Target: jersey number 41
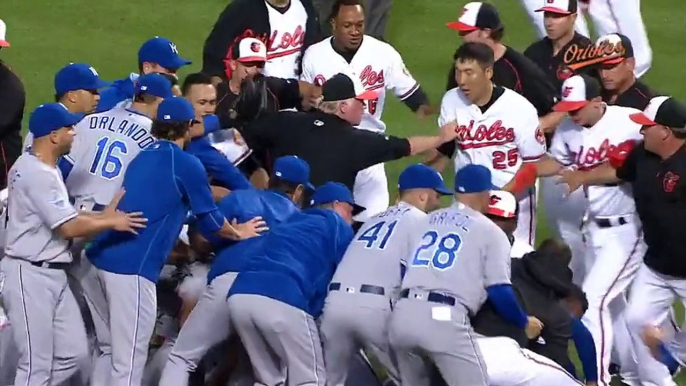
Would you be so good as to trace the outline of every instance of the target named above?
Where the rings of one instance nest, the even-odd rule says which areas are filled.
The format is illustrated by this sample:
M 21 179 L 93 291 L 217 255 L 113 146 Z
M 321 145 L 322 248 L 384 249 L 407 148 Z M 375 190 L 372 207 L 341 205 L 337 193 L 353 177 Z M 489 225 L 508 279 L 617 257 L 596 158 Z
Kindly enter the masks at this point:
M 416 249 L 411 264 L 412 267 L 431 267 L 438 270 L 446 270 L 452 268 L 457 259 L 457 256 L 462 245 L 462 240 L 459 234 L 453 233 L 449 233 L 441 237 L 437 231 L 432 230 L 425 233 L 422 238 L 422 244 Z

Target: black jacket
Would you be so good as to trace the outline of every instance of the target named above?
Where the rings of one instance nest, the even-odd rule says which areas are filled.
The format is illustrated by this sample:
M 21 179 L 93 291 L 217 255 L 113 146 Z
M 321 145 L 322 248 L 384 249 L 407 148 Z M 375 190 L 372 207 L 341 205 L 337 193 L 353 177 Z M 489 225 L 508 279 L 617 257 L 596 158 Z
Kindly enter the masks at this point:
M 245 37 L 254 37 L 260 39 L 269 47 L 269 40 L 272 32 L 269 23 L 267 5 L 264 0 L 232 0 L 222 12 L 205 42 L 203 52 L 203 63 L 202 72 L 212 76 L 227 78 L 230 71 L 226 64 L 226 60 L 231 58 L 231 49 L 234 43 Z M 317 14 L 311 0 L 300 0 L 308 15 L 304 40 L 301 52 L 304 53 L 309 46 L 321 40 L 320 27 Z M 301 63 L 299 63 L 299 74 L 301 70 Z
M 0 189 L 4 189 L 7 185 L 7 175 L 9 170 L 20 155 L 22 150 L 22 140 L 21 133 L 23 114 L 25 103 L 25 89 L 20 79 L 5 64 L 0 61 Z
M 521 346 L 551 359 L 565 368 L 570 368 L 571 363 L 567 352 L 570 339 L 572 338 L 572 317 L 560 300 L 572 292 L 571 272 L 562 264 L 556 264 L 553 256 L 543 256 L 537 252 L 533 252 L 520 259 L 512 259 L 512 280 L 513 288 L 520 304 L 528 315 L 537 317 L 544 325 L 540 338 L 530 341 L 526 337 L 524 331 L 504 320 L 499 316 L 491 304 L 487 302 L 472 320 L 472 326 L 476 332 L 486 336 L 507 336 L 517 341 Z

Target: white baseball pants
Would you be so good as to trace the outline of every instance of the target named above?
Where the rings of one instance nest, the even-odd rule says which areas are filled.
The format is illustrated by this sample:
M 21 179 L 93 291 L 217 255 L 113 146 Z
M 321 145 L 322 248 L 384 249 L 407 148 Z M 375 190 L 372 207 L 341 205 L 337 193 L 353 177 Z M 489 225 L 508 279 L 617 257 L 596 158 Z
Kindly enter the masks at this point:
M 539 39 L 546 37 L 544 22 L 543 12 L 534 12 L 538 9 L 542 8 L 545 4 L 545 0 L 521 0 L 522 4 L 534 27 L 536 34 Z M 581 12 L 579 12 L 575 26 L 577 32 L 585 36 L 590 36 L 589 30 L 586 21 Z
M 617 32 L 628 37 L 632 44 L 636 63 L 634 71 L 637 77 L 641 77 L 650 69 L 652 60 L 652 52 L 642 18 L 640 8 L 640 0 L 589 0 L 588 13 L 592 21 L 599 36 Z
M 370 167 L 359 172 L 356 177 L 353 192 L 354 199 L 356 203 L 366 208 L 366 210 L 355 217 L 356 221 L 364 222 L 373 216 L 386 210 L 389 206 L 389 199 L 388 182 L 385 170 L 384 164 L 382 163 Z
M 585 211 L 589 205 L 582 189 L 572 192 L 568 197 L 564 197 L 568 190 L 566 185 L 557 183 L 557 177 L 540 178 L 542 201 L 548 227 L 568 244 L 572 251 L 572 260 L 569 266 L 573 273 L 573 282 L 582 286 L 586 272 L 586 248 L 581 228 Z
M 532 187 L 517 197 L 519 205 L 519 210 L 517 228 L 514 234 L 515 239 L 532 246 L 535 244 L 537 216 L 537 191 L 536 187 Z
M 619 355 L 620 367 L 631 364 L 633 356 L 629 337 L 623 320 L 626 306 L 625 295 L 639 268 L 646 249 L 642 236 L 642 227 L 636 215 L 620 216 L 598 219 L 590 219 L 587 225 L 589 269 L 582 287 L 588 298 L 589 307 L 581 320 L 592 334 L 595 342 L 598 361 L 598 385 L 610 385 L 611 377 L 608 370 L 614 341 Z M 599 226 L 599 221 L 609 222 L 611 226 L 605 227 Z
M 630 332 L 636 358 L 639 364 L 638 373 L 641 383 L 646 386 L 669 386 L 676 385 L 665 366 L 653 358 L 641 338 L 642 330 L 645 325 L 654 325 L 659 326 L 669 319 L 670 311 L 675 300 L 679 300 L 683 303 L 686 298 L 686 279 L 673 277 L 655 272 L 644 264 L 642 264 L 632 285 L 630 301 L 626 313 L 627 324 Z M 675 335 L 677 342 L 672 348 L 678 349 L 675 353 L 678 359 L 686 358 L 686 335 L 681 332 Z
M 486 366 L 489 378 L 489 386 L 517 386 L 521 385 L 534 386 L 576 386 L 582 384 L 559 365 L 548 358 L 526 349 L 522 349 L 515 340 L 507 337 L 478 337 L 476 341 Z
M 238 273 L 230 272 L 215 278 L 208 286 L 181 329 L 174 346 L 170 353 L 160 380 L 160 386 L 180 386 L 187 385 L 189 380 L 189 373 L 195 370 L 202 359 L 208 351 L 228 338 L 231 333 L 231 323 L 228 305 L 226 299 L 229 291 Z
M 13 385 L 56 385 L 64 383 L 77 374 L 89 362 L 86 333 L 81 314 L 75 299 L 69 287 L 66 272 L 60 269 L 37 267 L 26 261 L 5 257 L 0 262 L 0 275 L 4 275 L 3 302 L 12 326 L 14 344 L 20 354 Z
M 82 288 L 94 322 L 97 343 L 100 350 L 100 356 L 96 361 L 91 381 L 93 385 L 130 386 L 137 386 L 141 385 L 148 354 L 149 343 L 155 327 L 157 310 L 156 285 L 152 281 L 137 275 L 129 275 L 117 274 L 101 270 L 92 266 L 82 279 Z

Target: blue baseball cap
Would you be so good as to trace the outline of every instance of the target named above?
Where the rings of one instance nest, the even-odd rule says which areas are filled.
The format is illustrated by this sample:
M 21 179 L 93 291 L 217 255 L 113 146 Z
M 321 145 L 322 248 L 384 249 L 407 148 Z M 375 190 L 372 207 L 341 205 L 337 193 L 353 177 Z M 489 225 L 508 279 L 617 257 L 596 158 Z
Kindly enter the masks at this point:
M 183 97 L 171 97 L 163 100 L 158 106 L 156 120 L 164 122 L 188 122 L 195 119 L 195 113 L 191 104 Z
M 468 164 L 457 171 L 455 178 L 455 192 L 458 193 L 465 194 L 485 192 L 492 190 L 499 190 L 499 188 L 492 184 L 492 177 L 490 169 L 484 166 L 475 164 Z
M 311 200 L 311 206 L 320 205 L 335 202 L 344 202 L 350 204 L 353 208 L 353 215 L 358 214 L 367 209 L 355 203 L 351 191 L 343 184 L 336 182 L 327 182 L 316 189 Z
M 274 176 L 279 179 L 293 183 L 304 185 L 308 189 L 314 190 L 314 186 L 309 182 L 310 168 L 308 163 L 304 160 L 296 156 L 284 156 L 277 159 L 274 164 Z
M 452 193 L 445 185 L 441 174 L 435 170 L 423 164 L 415 164 L 407 167 L 399 176 L 398 189 L 402 191 L 413 189 L 431 189 L 443 195 L 451 195 Z
M 138 54 L 138 62 L 140 63 L 147 62 L 156 63 L 167 69 L 175 70 L 192 63 L 191 61 L 180 57 L 176 45 L 168 39 L 161 37 L 155 37 L 148 40 L 140 47 Z
M 97 90 L 111 85 L 111 83 L 101 80 L 96 70 L 90 65 L 82 63 L 71 63 L 58 71 L 55 76 L 54 81 L 55 92 L 60 95 L 70 91 L 79 90 Z
M 173 97 L 171 82 L 165 77 L 159 74 L 153 73 L 139 76 L 135 82 L 135 94 L 147 94 L 162 98 L 169 98 Z
M 59 103 L 48 103 L 38 106 L 32 113 L 29 120 L 29 131 L 33 134 L 34 138 L 39 138 L 47 135 L 54 131 L 58 130 L 64 127 L 70 127 L 76 124 L 82 119 L 82 115 L 70 113 L 66 107 Z

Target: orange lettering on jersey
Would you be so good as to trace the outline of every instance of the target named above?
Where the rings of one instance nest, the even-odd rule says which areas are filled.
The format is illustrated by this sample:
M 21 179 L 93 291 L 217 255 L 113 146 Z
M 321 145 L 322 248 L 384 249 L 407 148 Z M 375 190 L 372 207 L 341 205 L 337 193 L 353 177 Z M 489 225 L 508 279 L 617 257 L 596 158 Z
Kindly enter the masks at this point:
M 614 150 L 616 146 L 610 143 L 609 139 L 605 139 L 598 148 L 594 147 L 589 147 L 584 154 L 584 147 L 581 146 L 578 153 L 574 153 L 572 154 L 575 164 L 579 166 L 580 169 L 590 169 L 606 161 L 609 153 Z
M 375 89 L 383 87 L 385 83 L 385 79 L 384 75 L 383 70 L 378 73 L 374 71 L 370 65 L 367 65 L 363 70 L 360 75 L 360 80 L 365 88 L 366 89 Z
M 469 125 L 459 125 L 457 129 L 457 141 L 462 149 L 477 148 L 501 145 L 515 141 L 515 133 L 513 128 L 504 127 L 501 120 L 496 121 L 489 127 L 483 124 L 474 129 L 475 120 L 471 120 Z M 481 142 L 479 143 L 463 143 L 465 142 Z
M 625 54 L 625 49 L 621 42 L 615 43 L 604 41 L 597 45 L 590 45 L 582 48 L 576 44 L 572 44 L 567 50 L 564 55 L 564 61 L 570 69 L 574 70 L 602 62 L 609 59 L 619 58 Z
M 298 26 L 293 33 L 285 32 L 281 35 L 280 41 L 276 41 L 279 34 L 279 30 L 273 30 L 268 43 L 268 52 L 273 53 L 268 55 L 268 59 L 285 56 L 298 52 L 300 50 L 304 43 L 305 32 L 302 26 Z M 280 52 L 276 52 L 274 51 L 284 50 Z

